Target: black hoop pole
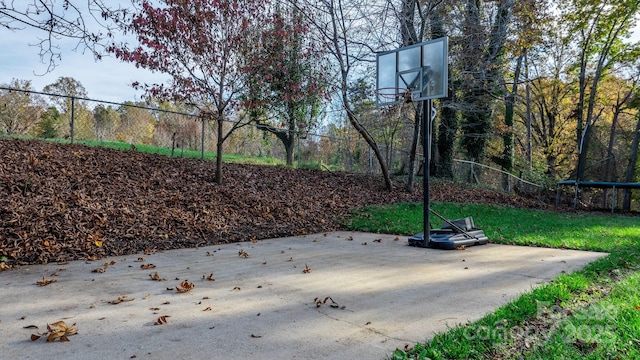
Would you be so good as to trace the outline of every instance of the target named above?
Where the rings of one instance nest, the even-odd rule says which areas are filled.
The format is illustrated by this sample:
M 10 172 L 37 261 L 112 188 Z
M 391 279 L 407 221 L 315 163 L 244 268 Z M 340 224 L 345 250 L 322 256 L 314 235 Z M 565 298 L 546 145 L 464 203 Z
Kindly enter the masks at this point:
M 431 123 L 432 99 L 422 100 L 423 109 L 422 115 L 423 155 L 424 162 L 423 167 L 423 235 L 424 247 L 428 247 L 430 240 L 430 223 L 429 218 L 430 202 L 429 179 L 430 172 L 431 136 Z

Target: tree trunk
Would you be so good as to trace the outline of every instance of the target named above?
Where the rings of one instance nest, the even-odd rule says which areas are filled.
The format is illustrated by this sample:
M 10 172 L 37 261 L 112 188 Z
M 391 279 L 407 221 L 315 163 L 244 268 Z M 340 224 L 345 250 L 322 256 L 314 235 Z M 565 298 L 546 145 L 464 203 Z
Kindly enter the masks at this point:
M 530 83 L 529 79 L 528 56 L 526 48 L 524 51 L 524 57 L 525 79 L 526 83 L 525 87 L 526 115 L 526 152 L 528 168 L 529 172 L 533 170 L 532 162 L 532 121 L 531 98 Z
M 503 90 L 497 85 L 502 78 L 504 46 L 512 11 L 516 0 L 504 0 L 499 2 L 488 39 L 483 38 L 479 2 L 474 0 L 467 0 L 465 11 L 465 26 L 463 30 L 471 41 L 468 45 L 468 50 L 476 50 L 467 54 L 464 65 L 464 70 L 470 77 L 463 85 L 463 91 L 462 100 L 466 109 L 463 113 L 464 119 L 463 131 L 465 135 L 461 143 L 469 159 L 481 163 L 484 157 L 487 138 L 492 127 L 492 112 L 496 89 Z
M 633 138 L 630 151 L 629 160 L 625 174 L 625 182 L 633 182 L 635 177 L 635 171 L 638 158 L 638 152 L 640 140 L 640 114 L 636 114 L 637 121 Z M 631 201 L 632 189 L 625 189 L 624 193 L 623 206 L 624 211 L 630 211 L 631 207 Z
M 447 105 L 451 103 L 451 97 L 448 97 L 441 102 L 440 121 L 438 132 L 437 142 L 439 157 L 439 161 L 436 165 L 436 175 L 443 178 L 449 179 L 453 179 L 453 168 L 455 148 L 455 141 L 459 126 L 458 123 L 457 112 L 450 106 Z M 449 94 L 451 94 L 451 89 L 449 89 Z
M 579 155 L 577 177 L 578 181 L 583 180 L 585 171 L 591 130 L 589 126 L 593 124 L 596 120 L 594 114 L 596 103 L 599 83 L 608 64 L 614 47 L 618 39 L 618 34 L 623 30 L 625 25 L 630 19 L 627 15 L 619 19 L 604 32 L 603 38 L 599 39 L 601 43 L 600 47 L 596 49 L 591 49 L 592 45 L 591 39 L 592 33 L 583 34 L 584 38 L 581 57 L 580 82 L 580 98 L 578 106 L 578 139 L 581 150 Z M 587 60 L 595 55 L 591 51 L 595 52 L 598 59 L 593 75 L 589 75 L 591 83 L 589 90 L 589 98 L 587 104 L 587 113 L 583 119 L 584 105 L 584 99 L 586 96 L 586 86 L 585 73 L 588 66 Z M 580 145 L 581 127 L 583 123 L 585 127 L 584 136 Z
M 286 162 L 287 166 L 293 166 L 293 162 L 294 158 L 293 153 L 294 155 L 294 142 L 291 142 L 291 144 L 287 146 L 286 147 Z
M 451 84 L 446 84 L 447 88 L 447 97 L 440 100 L 439 125 L 436 139 L 432 142 L 433 146 L 437 148 L 437 154 L 433 168 L 436 176 L 449 179 L 453 179 L 453 162 L 456 137 L 458 130 L 458 124 L 457 113 L 452 106 L 453 100 L 453 93 Z M 429 15 L 429 19 L 431 24 L 431 30 L 432 38 L 436 39 L 447 35 L 443 25 L 445 13 L 444 3 L 440 3 Z M 448 66 L 448 78 L 451 79 L 451 66 Z
M 375 141 L 371 136 L 363 125 L 359 121 L 351 109 L 347 98 L 346 87 L 346 83 L 342 95 L 345 109 L 349 120 L 352 125 L 366 141 L 374 152 L 380 166 L 386 189 L 390 191 L 394 188 L 393 187 L 390 175 L 384 157 Z
M 342 0 L 337 0 L 337 5 L 332 1 L 325 1 L 327 14 L 330 18 L 329 25 L 321 23 L 316 25 L 324 35 L 328 46 L 330 46 L 330 51 L 338 62 L 340 74 L 339 86 L 344 109 L 350 122 L 358 132 L 362 136 L 373 151 L 380 166 L 386 189 L 392 191 L 393 187 L 388 168 L 377 144 L 365 127 L 361 124 L 352 110 L 348 95 L 349 73 L 351 69 L 351 59 L 349 53 L 349 47 L 348 28 L 346 23 L 350 21 L 344 13 L 343 3 Z
M 400 18 L 401 35 L 403 46 L 407 46 L 415 44 L 419 42 L 419 37 L 413 20 L 415 15 L 416 0 L 402 0 L 402 12 Z M 416 105 L 414 108 L 414 114 L 413 131 L 410 149 L 409 152 L 407 179 L 405 186 L 406 190 L 411 193 L 414 191 L 415 173 L 415 165 L 419 139 L 420 135 L 420 106 Z
M 514 81 L 512 89 L 507 95 L 505 99 L 505 126 L 506 128 L 503 135 L 503 143 L 502 170 L 509 173 L 513 171 L 514 163 L 514 131 L 513 127 L 514 123 L 514 110 L 521 68 L 522 66 L 523 56 L 522 54 L 518 57 L 514 75 Z M 502 188 L 506 191 L 511 191 L 509 181 L 509 177 L 507 174 L 503 174 L 502 181 Z
M 223 121 L 221 117 L 219 117 L 214 121 L 216 121 L 217 129 L 216 155 L 216 169 L 215 182 L 218 184 L 222 184 L 222 166 L 223 144 L 224 140 L 223 131 Z
M 616 129 L 618 126 L 620 114 L 622 113 L 624 106 L 632 95 L 632 91 L 628 91 L 622 99 L 619 94 L 615 105 L 613 117 L 611 126 L 606 158 L 603 181 L 616 181 L 617 176 L 614 174 L 616 161 L 614 153 L 614 148 L 616 140 Z M 603 189 L 602 207 L 605 208 L 607 199 L 607 189 Z
M 417 152 L 418 142 L 420 135 L 420 122 L 421 117 L 419 107 L 414 107 L 415 110 L 414 113 L 413 134 L 409 154 L 408 175 L 406 185 L 406 190 L 411 193 L 414 191 L 415 173 L 416 154 Z

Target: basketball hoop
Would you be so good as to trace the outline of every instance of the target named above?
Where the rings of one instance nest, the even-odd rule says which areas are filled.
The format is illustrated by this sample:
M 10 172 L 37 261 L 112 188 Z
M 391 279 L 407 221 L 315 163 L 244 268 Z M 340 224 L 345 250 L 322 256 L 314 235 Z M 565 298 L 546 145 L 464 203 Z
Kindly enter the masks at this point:
M 385 87 L 374 90 L 378 100 L 384 100 L 379 102 L 383 102 L 388 105 L 391 105 L 401 103 L 408 103 L 412 101 L 411 93 L 409 89 L 407 88 Z
M 398 119 L 400 118 L 404 104 L 411 103 L 412 99 L 410 90 L 407 88 L 383 87 L 375 90 L 377 103 L 385 103 L 385 106 L 377 106 L 385 113 L 393 118 Z

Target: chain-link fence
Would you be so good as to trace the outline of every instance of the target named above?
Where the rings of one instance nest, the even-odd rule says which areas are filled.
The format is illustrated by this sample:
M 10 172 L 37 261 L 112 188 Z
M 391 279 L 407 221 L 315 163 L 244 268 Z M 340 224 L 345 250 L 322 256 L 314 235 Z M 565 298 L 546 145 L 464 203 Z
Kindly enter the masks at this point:
M 20 134 L 0 130 L 5 135 L 24 135 L 41 138 L 66 139 L 70 142 L 81 142 L 91 145 L 119 144 L 123 147 L 134 147 L 140 150 L 175 156 L 213 158 L 218 136 L 214 121 L 210 121 L 192 109 L 181 109 L 158 106 L 150 106 L 145 103 L 116 103 L 92 99 L 0 87 L 0 89 L 25 93 L 50 98 L 49 103 L 55 104 L 39 112 L 36 120 L 30 120 L 30 125 L 24 128 Z M 379 160 L 370 146 L 350 126 L 334 127 L 322 133 L 295 134 L 289 150 L 278 137 L 254 124 L 247 123 L 234 131 L 224 142 L 224 155 L 237 155 L 234 161 L 251 162 L 251 158 L 261 158 L 260 163 L 268 162 L 284 164 L 288 151 L 292 154 L 292 166 L 327 170 L 377 174 L 381 173 Z M 512 192 L 539 193 L 543 187 L 492 167 L 463 160 L 455 160 L 453 169 L 454 181 L 473 184 L 501 191 Z M 405 150 L 408 139 L 399 142 L 379 145 L 381 157 L 393 175 L 406 176 L 409 166 L 409 153 Z M 419 154 L 416 164 L 417 173 L 422 174 L 421 159 Z M 225 133 L 230 130 L 232 123 L 224 123 L 223 129 Z
M 456 160 L 454 162 L 453 174 L 455 179 L 460 182 L 479 185 L 495 189 L 499 189 L 506 192 L 515 192 L 527 194 L 536 194 L 543 190 L 544 186 L 527 181 L 521 178 L 509 173 L 493 167 L 465 160 Z

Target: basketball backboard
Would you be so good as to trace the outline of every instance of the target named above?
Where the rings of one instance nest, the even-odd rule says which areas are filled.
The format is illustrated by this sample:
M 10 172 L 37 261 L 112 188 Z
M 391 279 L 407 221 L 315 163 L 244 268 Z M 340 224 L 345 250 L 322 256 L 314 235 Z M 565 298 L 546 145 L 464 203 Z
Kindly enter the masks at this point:
M 447 36 L 437 39 L 377 54 L 376 106 L 388 106 L 409 100 L 405 96 L 410 96 L 410 101 L 416 101 L 447 97 L 448 69 L 447 61 L 448 45 Z

